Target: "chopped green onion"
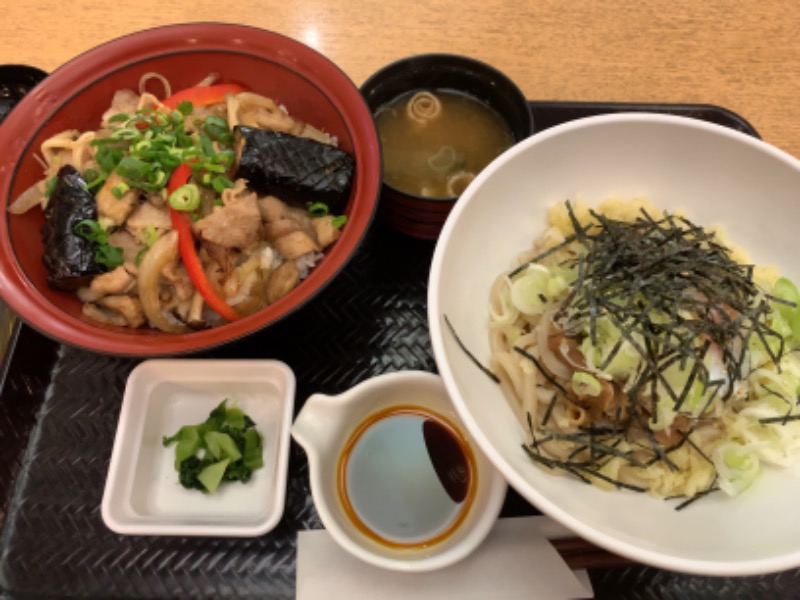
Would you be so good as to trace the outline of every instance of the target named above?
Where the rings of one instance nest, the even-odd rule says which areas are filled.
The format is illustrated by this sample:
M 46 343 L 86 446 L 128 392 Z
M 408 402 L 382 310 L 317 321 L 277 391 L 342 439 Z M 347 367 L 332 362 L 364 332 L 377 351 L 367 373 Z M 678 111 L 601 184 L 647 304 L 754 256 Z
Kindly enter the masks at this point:
M 307 209 L 309 216 L 314 217 L 320 217 L 325 216 L 329 214 L 329 209 L 327 204 L 320 202 L 317 202 L 308 204 Z
M 44 193 L 45 197 L 49 198 L 54 191 L 58 183 L 58 177 L 54 176 L 47 180 L 45 184 L 45 189 Z
M 203 128 L 210 138 L 213 140 L 228 144 L 232 142 L 233 138 L 227 122 L 221 118 L 213 115 L 206 118 L 203 124 Z
M 120 199 L 124 197 L 126 193 L 130 190 L 130 186 L 124 182 L 121 182 L 115 185 L 114 185 L 111 191 L 115 198 Z
M 333 227 L 338 228 L 343 227 L 346 223 L 349 218 L 345 215 L 338 215 L 332 219 L 331 223 Z
M 216 154 L 216 151 L 211 140 L 209 136 L 205 134 L 200 134 L 199 137 L 200 144 L 203 151 L 207 156 L 212 157 Z
M 116 148 L 111 148 L 105 145 L 100 145 L 95 155 L 95 159 L 100 167 L 107 173 L 112 172 L 123 157 L 123 152 Z
M 593 376 L 588 373 L 579 371 L 575 371 L 572 376 L 571 385 L 573 390 L 579 397 L 588 396 L 593 397 L 599 395 L 602 390 L 601 383 Z
M 152 170 L 152 166 L 139 159 L 132 156 L 126 156 L 120 160 L 116 168 L 117 173 L 128 179 L 138 179 L 143 178 L 146 174 Z
M 227 167 L 231 166 L 235 159 L 235 153 L 231 150 L 223 150 L 216 153 L 215 159 L 218 163 L 222 164 Z
M 162 166 L 172 170 L 176 168 L 180 165 L 182 161 L 180 157 L 173 155 L 171 152 L 161 153 L 159 159 Z
M 135 259 L 135 263 L 138 265 L 143 257 L 153 244 L 157 241 L 160 236 L 159 232 L 154 225 L 148 225 L 144 227 L 143 232 L 145 247 L 138 252 Z
M 95 253 L 95 258 L 96 262 L 110 268 L 115 268 L 123 264 L 124 260 L 123 250 L 118 247 L 110 245 L 103 245 L 98 247 Z
M 154 225 L 147 225 L 143 230 L 145 244 L 149 247 L 153 245 L 157 241 L 159 237 L 159 233 L 157 229 Z
M 183 116 L 187 116 L 191 114 L 193 110 L 193 103 L 189 101 L 185 101 L 178 104 L 177 109 Z
M 167 182 L 167 177 L 166 173 L 162 170 L 157 170 L 151 174 L 150 183 L 157 188 L 161 188 L 165 186 Z
M 168 201 L 170 206 L 175 210 L 186 211 L 193 211 L 200 205 L 200 192 L 198 186 L 190 183 L 180 187 L 171 194 Z
M 159 193 L 165 188 L 171 172 L 183 163 L 190 163 L 198 181 L 220 193 L 234 184 L 225 176 L 237 159 L 233 149 L 234 137 L 226 120 L 215 115 L 193 120 L 195 133 L 188 133 L 187 125 L 194 108 L 192 102 L 183 102 L 171 113 L 149 109 L 141 109 L 132 114 L 119 113 L 110 118 L 110 135 L 90 142 L 95 149 L 96 171 L 86 178 L 88 187 L 95 188 L 103 184 L 110 173 L 114 172 L 124 179 L 124 184 L 116 185 L 112 191 L 119 199 L 132 188 L 149 193 Z
M 80 236 L 89 241 L 99 243 L 105 243 L 108 239 L 108 232 L 102 227 L 98 221 L 86 219 L 76 223 L 74 228 L 76 233 Z
M 193 141 L 190 135 L 181 129 L 176 132 L 176 145 L 180 148 L 189 148 L 193 146 Z
M 202 167 L 206 170 L 213 173 L 224 173 L 227 169 L 222 165 L 211 163 L 205 163 Z
M 221 194 L 225 189 L 232 188 L 234 187 L 234 183 L 229 179 L 223 175 L 218 175 L 212 180 L 211 184 L 213 188 L 216 192 Z
M 95 261 L 100 264 L 110 268 L 114 268 L 124 263 L 124 257 L 122 249 L 118 247 L 110 245 L 109 240 L 109 234 L 107 230 L 103 228 L 99 222 L 91 219 L 85 219 L 75 224 L 74 229 L 75 233 L 81 237 L 95 244 Z
M 141 138 L 142 134 L 136 129 L 131 129 L 124 128 L 120 129 L 117 129 L 113 131 L 110 137 L 114 140 L 132 140 Z
M 226 120 L 222 118 L 217 116 L 212 115 L 205 118 L 205 128 L 212 128 L 228 130 L 228 124 Z
M 93 168 L 89 168 L 84 171 L 83 176 L 84 179 L 87 183 L 89 188 L 93 187 L 97 184 L 98 180 L 104 180 L 105 178 L 100 172 Z

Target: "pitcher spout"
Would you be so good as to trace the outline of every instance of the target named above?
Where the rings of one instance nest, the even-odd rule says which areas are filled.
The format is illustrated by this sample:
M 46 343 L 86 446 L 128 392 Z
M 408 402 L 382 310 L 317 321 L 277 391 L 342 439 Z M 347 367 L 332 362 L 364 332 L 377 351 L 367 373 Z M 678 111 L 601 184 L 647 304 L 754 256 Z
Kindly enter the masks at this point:
M 332 397 L 321 394 L 314 394 L 308 398 L 296 417 L 291 429 L 292 437 L 303 447 L 307 454 L 317 454 L 324 451 L 332 442 L 332 434 L 337 417 Z

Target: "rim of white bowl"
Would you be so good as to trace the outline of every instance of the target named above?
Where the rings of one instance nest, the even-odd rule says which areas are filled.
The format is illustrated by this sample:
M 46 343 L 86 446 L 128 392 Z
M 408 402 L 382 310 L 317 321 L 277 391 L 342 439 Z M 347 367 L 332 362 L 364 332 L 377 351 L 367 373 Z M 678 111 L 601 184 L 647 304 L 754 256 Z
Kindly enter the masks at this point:
M 728 561 L 688 559 L 648 549 L 611 537 L 576 518 L 542 495 L 528 483 L 492 445 L 473 416 L 460 399 L 460 393 L 446 361 L 443 340 L 443 332 L 437 282 L 441 271 L 445 248 L 470 199 L 483 182 L 509 162 L 529 148 L 573 130 L 619 123 L 655 123 L 676 125 L 692 129 L 703 130 L 758 149 L 800 171 L 800 161 L 786 152 L 760 139 L 727 127 L 688 117 L 661 114 L 626 112 L 582 118 L 550 128 L 521 141 L 499 156 L 482 171 L 465 190 L 446 220 L 436 245 L 431 265 L 428 286 L 428 321 L 434 357 L 452 402 L 470 434 L 484 453 L 506 479 L 509 485 L 537 508 L 580 536 L 614 553 L 642 563 L 674 571 L 707 576 L 736 576 L 759 575 L 780 571 L 800 566 L 800 549 L 793 553 L 763 559 Z

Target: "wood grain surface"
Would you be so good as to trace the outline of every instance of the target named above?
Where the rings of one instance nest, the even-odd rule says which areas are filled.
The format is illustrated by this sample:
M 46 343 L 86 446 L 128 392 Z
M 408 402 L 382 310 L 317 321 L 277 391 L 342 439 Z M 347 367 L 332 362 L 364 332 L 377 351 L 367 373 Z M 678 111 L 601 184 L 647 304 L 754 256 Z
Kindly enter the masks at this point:
M 741 114 L 757 128 L 765 140 L 800 158 L 800 102 L 795 91 L 800 83 L 800 4 L 783 0 L 640 0 L 428 0 L 414 3 L 358 0 L 299 0 L 292 2 L 225 0 L 107 2 L 39 0 L 5 0 L 0 17 L 0 63 L 26 63 L 50 71 L 75 56 L 103 42 L 140 29 L 186 21 L 220 21 L 242 23 L 273 30 L 311 45 L 337 63 L 359 85 L 374 71 L 399 57 L 432 51 L 464 54 L 479 58 L 506 72 L 532 100 L 685 102 L 722 105 Z

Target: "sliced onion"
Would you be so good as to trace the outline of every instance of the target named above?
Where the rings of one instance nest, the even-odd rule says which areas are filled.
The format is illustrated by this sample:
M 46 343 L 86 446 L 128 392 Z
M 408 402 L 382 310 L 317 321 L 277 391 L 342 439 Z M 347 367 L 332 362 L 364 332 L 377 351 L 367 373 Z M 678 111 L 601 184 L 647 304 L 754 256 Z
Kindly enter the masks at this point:
M 8 210 L 11 214 L 22 214 L 36 206 L 43 206 L 45 198 L 43 190 L 44 186 L 43 181 L 39 181 L 20 194 L 9 207 Z
M 157 240 L 144 256 L 139 267 L 138 288 L 143 311 L 151 325 L 163 331 L 171 333 L 181 333 L 189 331 L 187 327 L 168 317 L 161 308 L 159 284 L 163 269 L 178 258 L 178 234 L 174 231 L 170 231 Z
M 541 356 L 542 363 L 555 377 L 565 380 L 570 380 L 572 375 L 571 371 L 562 361 L 558 356 L 550 350 L 548 341 L 551 334 L 553 311 L 546 311 L 536 329 L 537 337 L 537 343 Z

